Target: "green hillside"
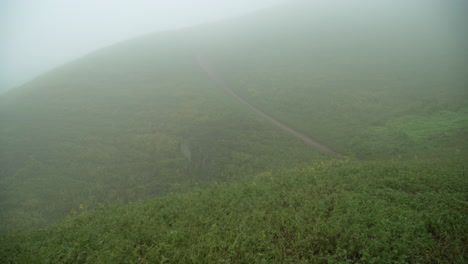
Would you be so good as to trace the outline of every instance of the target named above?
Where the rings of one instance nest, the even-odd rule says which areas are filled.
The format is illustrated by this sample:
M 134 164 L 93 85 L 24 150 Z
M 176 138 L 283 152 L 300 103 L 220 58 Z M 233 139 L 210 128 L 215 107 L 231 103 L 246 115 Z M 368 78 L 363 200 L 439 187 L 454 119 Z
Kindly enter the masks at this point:
M 125 53 L 128 46 L 114 48 L 118 58 L 112 53 L 96 54 L 60 69 L 24 87 L 14 90 L 2 97 L 1 106 L 1 152 L 2 174 L 1 178 L 2 214 L 3 229 L 10 228 L 14 229 L 43 224 L 60 219 L 83 202 L 95 206 L 100 203 L 127 202 L 188 189 L 196 185 L 204 185 L 211 182 L 231 180 L 242 175 L 304 162 L 324 156 L 302 144 L 297 140 L 276 129 L 269 123 L 242 107 L 213 83 L 198 66 L 192 53 L 182 47 L 177 47 L 178 41 L 162 35 L 153 41 L 161 44 L 152 49 L 130 46 L 134 50 L 138 50 L 141 54 Z M 186 149 L 190 156 L 184 156 L 182 149 Z
M 362 10 L 351 3 L 351 11 L 334 11 L 329 19 L 314 19 L 315 12 L 306 4 L 291 7 L 276 15 L 277 19 L 272 21 L 265 19 L 255 27 L 249 28 L 252 32 L 243 43 L 238 43 L 227 35 L 214 44 L 207 44 L 206 53 L 210 53 L 213 65 L 236 91 L 245 99 L 278 119 L 323 142 L 342 153 L 352 153 L 361 158 L 387 158 L 393 155 L 420 155 L 436 148 L 451 146 L 446 150 L 451 153 L 456 145 L 467 146 L 468 55 L 466 51 L 467 41 L 460 41 L 460 32 L 453 32 L 453 25 L 441 19 L 437 21 L 429 9 L 396 2 L 395 4 L 375 4 L 374 9 L 372 4 L 363 5 Z M 385 7 L 398 13 L 398 23 Z M 342 20 L 331 25 L 330 20 L 338 17 Z M 370 14 L 359 14 L 367 9 Z M 295 14 L 293 20 L 287 11 Z
M 219 184 L 204 190 L 199 189 L 183 195 L 172 195 L 162 198 L 120 206 L 105 207 L 89 212 L 86 206 L 79 210 L 79 215 L 68 219 L 61 225 L 46 229 L 20 233 L 3 237 L 0 241 L 0 256 L 4 263 L 465 263 L 468 238 L 466 198 L 468 182 L 465 164 L 455 154 L 449 162 L 425 162 L 419 161 L 401 162 L 364 162 L 342 161 L 318 162 L 294 169 L 260 173 L 251 179 L 231 184 Z
M 359 5 L 317 9 L 313 3 L 299 1 L 235 19 L 178 31 L 145 36 L 103 49 L 54 70 L 25 85 L 0 95 L 0 234 L 0 263 L 394 263 L 463 263 L 467 258 L 467 220 L 468 100 L 468 35 L 458 30 L 459 20 L 446 21 L 429 5 L 422 7 L 416 3 L 377 4 L 364 1 Z M 278 126 L 279 122 L 332 150 L 328 153 L 307 144 Z

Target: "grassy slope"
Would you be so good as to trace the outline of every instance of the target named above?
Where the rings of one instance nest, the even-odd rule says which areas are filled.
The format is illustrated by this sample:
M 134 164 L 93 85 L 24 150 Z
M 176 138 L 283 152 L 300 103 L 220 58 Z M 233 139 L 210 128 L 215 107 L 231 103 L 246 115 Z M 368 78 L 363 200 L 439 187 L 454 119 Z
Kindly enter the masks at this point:
M 355 7 L 348 11 L 330 11 L 330 17 L 311 19 L 313 11 L 305 5 L 292 6 L 272 20 L 264 19 L 264 24 L 258 23 L 245 43 L 239 43 L 234 40 L 235 27 L 218 42 L 207 50 L 214 64 L 232 87 L 248 101 L 286 123 L 316 138 L 342 153 L 353 153 L 362 158 L 384 158 L 404 154 L 408 156 L 421 155 L 437 148 L 439 156 L 440 151 L 452 153 L 456 148 L 468 150 L 468 88 L 468 58 L 465 47 L 468 42 L 459 40 L 461 32 L 454 32 L 453 27 L 430 11 L 429 5 L 424 8 L 407 5 L 398 10 L 398 23 L 387 9 L 394 10 L 398 8 L 398 4 L 385 8 L 364 10 Z M 294 12 L 294 18 L 287 15 L 287 11 Z M 222 46 L 222 52 L 217 53 L 218 46 Z M 236 55 L 225 57 L 226 53 Z M 360 11 L 366 12 L 363 16 Z
M 121 45 L 87 57 L 21 88 L 2 96 L 0 104 L 0 139 L 1 185 L 3 231 L 56 222 L 82 203 L 94 205 L 119 201 L 126 202 L 189 189 L 196 184 L 202 185 L 215 181 L 231 180 L 242 174 L 248 174 L 293 163 L 297 164 L 324 156 L 302 144 L 246 110 L 211 82 L 197 65 L 191 49 L 175 34 L 156 37 Z M 189 146 L 191 163 L 181 152 L 181 145 Z
M 0 257 L 4 263 L 465 263 L 467 249 L 468 231 L 465 221 L 468 216 L 466 204 L 467 198 L 467 168 L 460 156 L 453 156 L 450 161 L 436 162 L 419 161 L 369 162 L 356 162 L 347 160 L 320 162 L 293 169 L 262 173 L 238 183 L 215 185 L 207 189 L 121 206 L 104 207 L 92 212 L 82 209 L 79 216 L 70 218 L 61 225 L 46 229 L 20 233 L 4 237 L 0 241 Z
M 9 165 L 1 168 L 2 222 L 8 223 L 4 231 L 44 224 L 59 219 L 71 210 L 81 215 L 49 229 L 18 233 L 2 238 L 2 258 L 16 262 L 84 262 L 169 262 L 214 262 L 223 259 L 227 262 L 296 263 L 302 261 L 384 263 L 426 262 L 461 263 L 466 259 L 466 177 L 467 135 L 466 56 L 455 54 L 460 48 L 442 49 L 451 38 L 438 38 L 444 31 L 424 24 L 424 16 L 400 38 L 400 28 L 373 28 L 365 25 L 386 25 L 361 21 L 361 31 L 350 30 L 339 24 L 330 26 L 323 21 L 309 21 L 308 8 L 292 7 L 175 34 L 148 37 L 120 45 L 94 54 L 0 98 L 0 117 L 8 126 L 0 126 L 0 162 Z M 197 66 L 193 57 L 196 52 L 203 52 L 229 84 L 248 101 L 284 122 L 318 139 L 342 152 L 354 154 L 361 158 L 385 159 L 373 162 L 344 162 L 299 166 L 320 156 L 249 112 L 242 110 L 236 102 L 214 86 Z M 102 202 L 128 201 L 230 179 L 243 179 L 241 183 L 215 185 L 207 190 L 155 199 L 124 206 L 114 206 L 91 210 Z M 191 164 L 180 154 L 182 145 L 188 145 L 192 151 Z M 359 42 L 369 36 L 376 36 L 371 43 Z M 402 14 L 402 26 L 410 16 Z M 424 49 L 411 43 L 426 43 Z

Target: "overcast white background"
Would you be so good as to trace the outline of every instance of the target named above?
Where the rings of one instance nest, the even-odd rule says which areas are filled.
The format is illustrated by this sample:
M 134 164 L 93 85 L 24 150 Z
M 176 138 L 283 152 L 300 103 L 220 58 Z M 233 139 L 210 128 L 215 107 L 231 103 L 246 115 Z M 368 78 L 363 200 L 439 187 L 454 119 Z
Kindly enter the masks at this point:
M 205 23 L 239 15 L 279 4 L 286 0 L 0 0 L 0 38 L 1 42 L 0 51 L 1 60 L 0 65 L 0 91 L 18 86 L 49 70 L 93 51 L 123 40 L 129 39 L 148 33 L 177 29 Z

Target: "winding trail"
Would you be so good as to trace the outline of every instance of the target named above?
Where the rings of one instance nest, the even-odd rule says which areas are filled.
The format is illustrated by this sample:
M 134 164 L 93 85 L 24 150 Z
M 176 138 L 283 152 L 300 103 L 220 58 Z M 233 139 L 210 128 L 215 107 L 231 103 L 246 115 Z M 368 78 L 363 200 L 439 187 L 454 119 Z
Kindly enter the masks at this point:
M 198 54 L 196 57 L 198 65 L 201 67 L 210 78 L 212 80 L 220 87 L 229 94 L 241 103 L 262 117 L 268 120 L 282 130 L 294 136 L 300 140 L 307 145 L 320 150 L 326 153 L 341 157 L 342 155 L 334 151 L 326 145 L 320 143 L 308 136 L 301 133 L 279 121 L 255 107 L 246 101 L 241 97 L 234 92 L 226 83 L 213 69 L 209 61 L 204 55 Z

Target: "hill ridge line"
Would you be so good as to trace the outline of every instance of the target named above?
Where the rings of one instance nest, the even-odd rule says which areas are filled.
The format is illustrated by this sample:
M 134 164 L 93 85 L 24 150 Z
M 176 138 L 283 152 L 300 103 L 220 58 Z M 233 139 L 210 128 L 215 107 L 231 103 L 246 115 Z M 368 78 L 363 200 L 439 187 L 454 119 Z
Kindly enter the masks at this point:
M 342 155 L 332 150 L 331 148 L 324 144 L 320 143 L 312 138 L 294 129 L 279 121 L 252 105 L 246 101 L 232 90 L 223 79 L 221 76 L 214 71 L 208 59 L 202 54 L 198 53 L 196 56 L 197 63 L 203 70 L 207 74 L 209 78 L 230 95 L 254 112 L 275 125 L 282 130 L 293 136 L 297 138 L 307 145 L 322 151 L 326 153 L 341 157 Z

